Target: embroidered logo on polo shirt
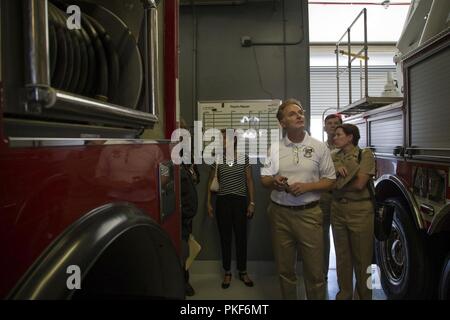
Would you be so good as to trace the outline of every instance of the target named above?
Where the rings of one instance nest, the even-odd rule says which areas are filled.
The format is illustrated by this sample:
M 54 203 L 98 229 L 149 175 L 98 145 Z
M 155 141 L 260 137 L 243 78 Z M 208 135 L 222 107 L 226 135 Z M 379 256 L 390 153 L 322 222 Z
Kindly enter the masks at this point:
M 304 157 L 307 158 L 311 158 L 312 156 L 313 151 L 314 153 L 314 148 L 309 146 L 308 146 L 303 149 L 304 153 Z

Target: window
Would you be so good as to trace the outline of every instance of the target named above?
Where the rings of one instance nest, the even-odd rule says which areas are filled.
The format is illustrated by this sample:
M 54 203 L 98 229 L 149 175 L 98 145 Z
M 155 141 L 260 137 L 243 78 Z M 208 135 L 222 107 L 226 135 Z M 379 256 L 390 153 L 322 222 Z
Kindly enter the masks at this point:
M 337 104 L 336 56 L 334 52 L 335 47 L 331 46 L 311 46 L 310 50 L 311 62 L 310 74 L 311 96 L 311 135 L 317 139 L 322 140 L 322 115 L 327 110 L 326 115 L 335 112 Z M 395 51 L 395 46 L 375 46 L 369 47 L 369 68 L 368 72 L 369 96 L 381 96 L 389 73 L 393 74 L 395 80 L 395 66 L 392 59 Z M 358 67 L 358 63 L 355 59 L 353 66 L 352 75 L 352 100 L 356 102 L 364 93 L 364 73 L 361 74 Z M 340 80 L 340 93 L 341 107 L 348 104 L 348 73 L 347 76 L 343 75 Z M 341 66 L 346 64 L 340 61 Z

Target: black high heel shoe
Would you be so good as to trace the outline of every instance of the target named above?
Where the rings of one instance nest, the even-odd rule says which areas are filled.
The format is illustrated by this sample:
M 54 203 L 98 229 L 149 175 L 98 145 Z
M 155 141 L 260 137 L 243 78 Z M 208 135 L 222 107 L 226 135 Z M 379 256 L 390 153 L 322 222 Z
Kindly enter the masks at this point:
M 232 276 L 231 272 L 226 272 L 224 276 L 224 279 L 221 285 L 221 286 L 223 289 L 227 289 L 230 285 Z M 229 280 L 227 283 L 226 280 Z
M 249 287 L 253 287 L 254 285 L 253 281 L 249 279 L 248 274 L 247 276 L 247 272 L 239 272 L 239 279 L 244 282 L 245 285 Z M 245 277 L 246 276 L 248 277 Z

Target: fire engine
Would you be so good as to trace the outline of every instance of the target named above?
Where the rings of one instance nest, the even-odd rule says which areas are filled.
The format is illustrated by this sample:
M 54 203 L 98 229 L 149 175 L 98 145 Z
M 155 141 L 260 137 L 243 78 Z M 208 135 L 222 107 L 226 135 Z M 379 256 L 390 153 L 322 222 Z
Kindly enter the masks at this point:
M 184 298 L 183 272 L 179 259 L 180 239 L 179 170 L 171 162 L 171 143 L 167 139 L 176 126 L 178 1 L 131 0 L 125 1 L 1 0 L 0 129 L 0 297 L 12 299 L 76 299 L 96 297 L 113 297 Z M 145 139 L 149 132 L 155 136 L 159 127 L 162 133 L 158 140 Z
M 396 208 L 388 240 L 375 242 L 376 261 L 381 273 L 381 285 L 389 299 L 407 299 L 450 298 L 450 142 L 450 100 L 448 84 L 450 80 L 450 32 L 448 19 L 450 8 L 450 3 L 446 1 L 413 1 L 408 16 L 407 23 L 397 44 L 399 51 L 397 57 L 399 86 L 403 88 L 403 96 L 397 97 L 393 94 L 377 97 L 366 96 L 339 110 L 344 114 L 350 115 L 344 121 L 358 126 L 361 134 L 360 145 L 372 148 L 376 156 L 377 169 L 376 180 L 377 200 L 390 202 Z

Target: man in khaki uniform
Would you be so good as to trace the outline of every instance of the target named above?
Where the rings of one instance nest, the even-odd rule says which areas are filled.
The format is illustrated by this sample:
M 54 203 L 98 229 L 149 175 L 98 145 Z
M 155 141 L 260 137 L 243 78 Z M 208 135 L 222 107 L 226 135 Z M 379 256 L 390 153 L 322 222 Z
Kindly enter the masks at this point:
M 375 159 L 370 149 L 361 150 L 357 145 L 359 140 L 359 130 L 355 125 L 345 124 L 336 128 L 335 145 L 342 150 L 332 155 L 337 175 L 336 188 L 333 192 L 333 200 L 331 210 L 331 220 L 336 251 L 337 270 L 339 291 L 335 299 L 352 299 L 353 293 L 353 270 L 356 278 L 355 293 L 361 299 L 368 300 L 372 299 L 372 292 L 368 285 L 370 281 L 370 275 L 373 251 L 373 233 L 374 223 L 373 206 L 367 186 L 371 178 L 375 173 Z
M 328 278 L 329 265 L 330 245 L 331 204 L 332 202 L 332 196 L 331 191 L 321 193 L 320 203 L 320 207 L 322 211 L 323 215 L 323 224 L 324 246 L 324 273 L 326 282 Z M 326 145 L 332 154 L 338 151 L 334 144 L 334 137 L 337 126 L 342 124 L 342 120 L 339 114 L 330 114 L 325 118 L 324 123 L 324 129 L 327 134 L 327 138 Z
M 272 190 L 271 197 L 271 203 L 268 208 L 274 251 L 283 299 L 297 299 L 297 278 L 296 271 L 297 253 L 301 256 L 303 263 L 303 272 L 307 299 L 325 299 L 326 293 L 326 286 L 323 273 L 323 244 L 322 213 L 318 204 L 321 192 L 331 188 L 335 179 L 335 172 L 330 152 L 323 143 L 309 136 L 305 130 L 305 118 L 303 109 L 297 100 L 288 99 L 279 108 L 277 117 L 286 134 L 279 144 L 272 145 L 268 159 L 261 171 L 261 181 L 263 186 Z

